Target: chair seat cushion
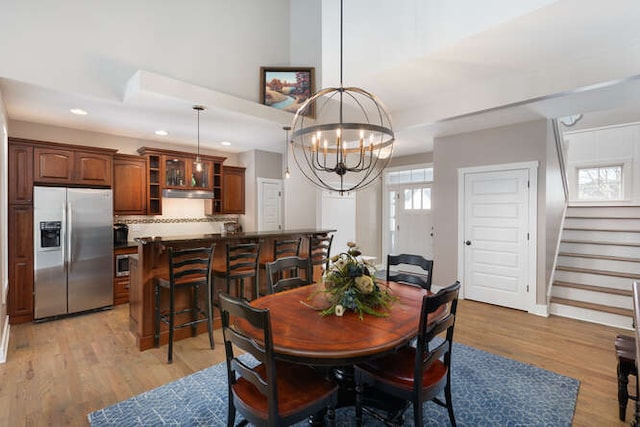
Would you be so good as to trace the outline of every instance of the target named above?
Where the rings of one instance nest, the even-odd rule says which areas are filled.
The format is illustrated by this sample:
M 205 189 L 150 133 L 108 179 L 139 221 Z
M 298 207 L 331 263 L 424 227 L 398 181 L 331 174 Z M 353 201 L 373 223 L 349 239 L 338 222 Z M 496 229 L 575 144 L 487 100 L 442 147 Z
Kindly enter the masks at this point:
M 286 417 L 320 400 L 328 397 L 337 390 L 338 385 L 326 379 L 311 368 L 304 365 L 290 364 L 278 361 L 276 362 L 278 403 L 278 409 L 281 416 Z M 233 392 L 243 405 L 257 416 L 264 419 L 268 419 L 267 396 L 262 394 L 249 382 L 240 377 L 236 384 L 232 386 Z M 255 368 L 266 379 L 266 369 L 264 365 L 260 365 Z
M 414 383 L 415 348 L 411 347 L 405 347 L 397 352 L 385 357 L 362 364 L 356 365 L 356 369 L 363 371 L 367 375 L 375 380 L 390 384 L 398 388 L 403 388 L 407 390 L 411 390 Z M 441 360 L 436 360 L 431 365 L 423 374 L 423 388 L 428 388 L 446 379 L 447 372 L 447 368 Z

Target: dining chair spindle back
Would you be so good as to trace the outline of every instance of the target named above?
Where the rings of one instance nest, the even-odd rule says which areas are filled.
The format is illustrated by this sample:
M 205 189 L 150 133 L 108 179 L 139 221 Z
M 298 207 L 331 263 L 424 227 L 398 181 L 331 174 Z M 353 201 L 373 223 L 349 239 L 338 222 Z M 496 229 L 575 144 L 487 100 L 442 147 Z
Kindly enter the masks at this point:
M 274 293 L 307 285 L 313 283 L 312 271 L 309 258 L 302 258 L 298 256 L 291 256 L 276 259 L 275 261 L 266 264 L 266 270 L 267 282 L 269 293 Z
M 387 281 L 392 281 L 411 284 L 419 286 L 428 291 L 430 291 L 432 283 L 433 265 L 433 261 L 425 258 L 419 255 L 407 254 L 402 254 L 398 255 L 388 255 L 387 259 L 386 278 Z M 400 270 L 402 265 L 419 267 L 423 272 L 416 272 L 412 271 Z

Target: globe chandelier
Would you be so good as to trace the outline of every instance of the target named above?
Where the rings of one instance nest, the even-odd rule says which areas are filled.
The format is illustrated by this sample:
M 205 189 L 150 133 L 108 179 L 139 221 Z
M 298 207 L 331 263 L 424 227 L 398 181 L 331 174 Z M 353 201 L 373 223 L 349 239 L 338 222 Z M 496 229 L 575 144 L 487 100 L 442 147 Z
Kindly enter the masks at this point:
M 290 126 L 291 132 L 290 147 L 296 164 L 304 176 L 313 184 L 319 188 L 342 193 L 366 188 L 378 178 L 391 159 L 395 138 L 389 114 L 380 100 L 374 95 L 361 88 L 343 86 L 343 0 L 340 0 L 340 87 L 322 89 L 309 98 L 297 111 Z M 310 116 L 314 110 L 318 114 L 314 121 Z

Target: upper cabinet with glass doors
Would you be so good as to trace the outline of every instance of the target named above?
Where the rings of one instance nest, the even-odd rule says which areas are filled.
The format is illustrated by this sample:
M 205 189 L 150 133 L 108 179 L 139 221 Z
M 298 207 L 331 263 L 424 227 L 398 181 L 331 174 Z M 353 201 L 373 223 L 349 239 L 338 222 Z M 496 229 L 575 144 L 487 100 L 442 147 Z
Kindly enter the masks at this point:
M 193 158 L 179 157 L 166 155 L 163 156 L 165 175 L 164 188 L 181 189 L 199 189 L 212 191 L 214 188 L 214 172 L 215 168 L 214 164 L 220 165 L 221 163 L 214 163 L 214 161 L 203 158 L 199 166 Z
M 148 181 L 149 188 L 147 193 L 149 198 L 147 205 L 149 215 L 158 215 L 162 213 L 162 202 L 161 195 L 163 189 L 198 190 L 212 191 L 214 204 L 221 208 L 217 210 L 221 212 L 222 194 L 222 164 L 226 158 L 214 156 L 201 155 L 201 168 L 195 163 L 195 156 L 184 152 L 165 150 L 146 147 L 141 147 L 137 152 L 148 159 Z

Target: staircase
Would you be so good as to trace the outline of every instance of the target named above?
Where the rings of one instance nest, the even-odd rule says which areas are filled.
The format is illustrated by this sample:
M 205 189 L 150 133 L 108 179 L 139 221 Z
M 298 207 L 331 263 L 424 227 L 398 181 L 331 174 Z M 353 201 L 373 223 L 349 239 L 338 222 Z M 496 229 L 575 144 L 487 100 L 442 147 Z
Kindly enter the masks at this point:
M 550 313 L 563 316 L 632 330 L 633 307 L 631 285 L 634 280 L 640 280 L 640 206 L 584 207 L 568 207 L 566 214 L 551 292 Z

